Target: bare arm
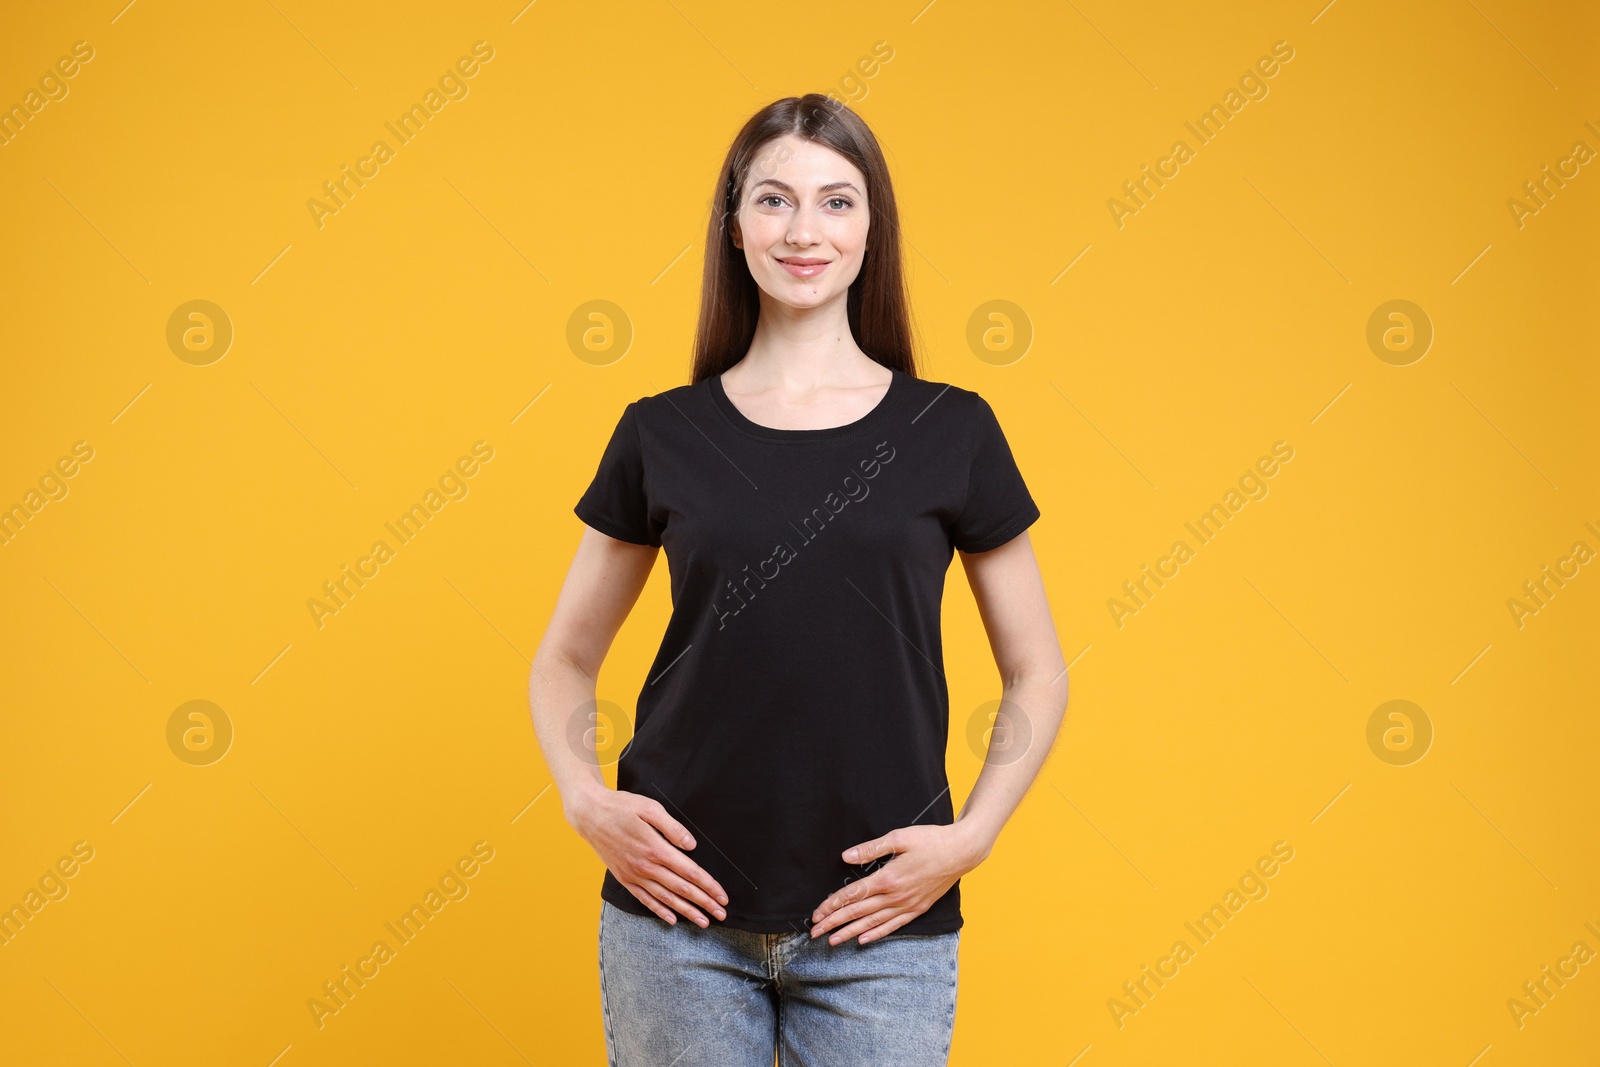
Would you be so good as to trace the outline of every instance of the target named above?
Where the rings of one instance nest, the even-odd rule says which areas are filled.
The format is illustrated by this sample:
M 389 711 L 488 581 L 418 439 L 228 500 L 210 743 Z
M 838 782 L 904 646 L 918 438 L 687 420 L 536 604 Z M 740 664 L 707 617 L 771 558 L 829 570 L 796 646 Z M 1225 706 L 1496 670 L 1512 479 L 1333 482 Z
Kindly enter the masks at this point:
M 594 707 L 596 679 L 605 656 L 648 579 L 659 548 L 622 541 L 586 527 L 533 662 L 529 688 L 533 724 L 543 754 L 561 798 L 565 817 L 632 895 L 669 923 L 676 922 L 675 910 L 705 927 L 710 923 L 695 904 L 725 918 L 726 893 L 711 876 L 679 850 L 694 848 L 693 836 L 654 799 L 608 788 L 591 742 L 571 743 L 569 736 L 589 738 L 587 712 Z
M 1001 721 L 997 721 L 986 762 L 955 824 L 966 829 L 980 861 L 988 856 L 1001 830 L 1030 787 L 1049 754 L 1065 714 L 1068 692 L 1066 669 L 1040 571 L 1026 531 L 997 550 L 960 556 L 976 599 L 1002 681 Z

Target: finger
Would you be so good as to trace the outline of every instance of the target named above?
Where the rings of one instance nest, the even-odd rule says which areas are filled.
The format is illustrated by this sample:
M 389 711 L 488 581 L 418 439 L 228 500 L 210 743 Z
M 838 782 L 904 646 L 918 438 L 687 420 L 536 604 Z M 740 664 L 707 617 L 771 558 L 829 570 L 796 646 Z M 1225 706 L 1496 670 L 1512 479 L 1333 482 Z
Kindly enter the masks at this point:
M 689 902 L 654 879 L 644 881 L 645 888 L 659 900 L 690 919 L 703 928 L 708 927 L 710 920 Z
M 695 847 L 695 840 L 686 828 L 669 814 L 659 802 L 646 798 L 648 802 L 639 815 L 642 819 L 657 830 L 669 841 L 676 846 L 691 849 Z
M 691 900 L 702 908 L 716 915 L 719 920 L 727 918 L 724 909 L 702 888 L 668 868 L 661 868 L 656 876 L 657 880 L 683 897 Z
M 840 929 L 829 937 L 829 945 L 836 945 L 859 935 L 863 935 L 898 913 L 894 907 L 886 907 L 872 912 Z
M 890 856 L 894 851 L 894 843 L 899 840 L 894 835 L 894 829 L 882 836 L 868 841 L 862 841 L 861 845 L 853 845 L 845 849 L 845 864 L 868 864 L 879 856 Z
M 869 915 L 887 906 L 891 900 L 886 894 L 874 894 L 849 904 L 830 913 L 813 927 L 812 936 L 819 936 L 853 921 L 865 915 Z M 832 943 L 839 943 L 836 937 Z
M 880 871 L 853 881 L 843 888 L 830 895 L 813 914 L 813 919 L 819 921 L 835 911 L 882 891 L 884 878 Z
M 718 904 L 727 905 L 728 895 L 714 878 L 699 865 L 687 856 L 676 850 L 669 850 L 668 854 L 660 862 L 674 873 L 686 879 L 714 899 Z
M 859 939 L 860 943 L 864 944 L 881 939 L 917 917 L 918 913 L 908 912 L 902 912 L 873 929 L 862 934 Z
M 846 862 L 857 864 L 870 862 L 888 851 L 886 847 L 887 836 L 858 844 L 847 849 L 841 854 Z
M 670 924 L 675 921 L 673 916 L 669 909 L 658 903 L 650 893 L 639 885 L 632 883 L 624 882 L 624 887 L 628 889 L 631 894 L 659 917 Z

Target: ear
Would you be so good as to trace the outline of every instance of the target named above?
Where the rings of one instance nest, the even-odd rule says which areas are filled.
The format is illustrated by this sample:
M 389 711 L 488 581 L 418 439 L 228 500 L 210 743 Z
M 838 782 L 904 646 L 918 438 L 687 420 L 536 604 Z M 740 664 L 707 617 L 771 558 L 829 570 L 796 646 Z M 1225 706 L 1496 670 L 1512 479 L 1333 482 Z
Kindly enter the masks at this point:
M 730 227 L 730 233 L 735 247 L 742 250 L 742 236 L 737 221 L 734 221 Z

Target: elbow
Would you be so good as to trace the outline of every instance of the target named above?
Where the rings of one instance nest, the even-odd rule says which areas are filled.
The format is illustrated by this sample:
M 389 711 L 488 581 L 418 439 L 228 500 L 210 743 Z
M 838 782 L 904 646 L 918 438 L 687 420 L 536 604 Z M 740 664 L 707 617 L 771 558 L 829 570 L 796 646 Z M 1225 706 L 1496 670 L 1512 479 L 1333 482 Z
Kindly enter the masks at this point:
M 559 646 L 553 646 L 548 643 L 541 643 L 532 659 L 530 682 L 541 677 L 548 680 L 559 674 L 563 674 L 592 686 L 597 682 L 599 667 L 598 662 L 591 664 L 572 650 Z
M 1053 654 L 1042 655 L 1004 666 L 1001 671 L 1005 689 L 1012 690 L 1026 686 L 1039 685 L 1046 687 L 1066 685 L 1067 663 L 1057 648 Z

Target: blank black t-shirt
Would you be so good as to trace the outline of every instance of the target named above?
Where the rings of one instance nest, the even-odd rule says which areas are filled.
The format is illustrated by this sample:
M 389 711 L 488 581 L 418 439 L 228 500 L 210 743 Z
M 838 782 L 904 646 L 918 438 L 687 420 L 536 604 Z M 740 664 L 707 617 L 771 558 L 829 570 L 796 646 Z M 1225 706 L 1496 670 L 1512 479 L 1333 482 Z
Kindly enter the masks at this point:
M 954 816 L 944 762 L 950 716 L 940 628 L 943 585 L 955 548 L 972 554 L 998 548 L 1040 517 L 991 406 L 976 392 L 894 371 L 890 388 L 876 407 L 856 422 L 826 429 L 765 428 L 740 414 L 714 376 L 627 404 L 575 513 L 588 526 L 623 541 L 664 547 L 670 574 L 672 614 L 637 702 L 633 737 L 618 761 L 618 789 L 653 797 L 690 830 L 698 844 L 686 853 L 727 890 L 727 927 L 769 933 L 809 930 L 811 913 L 831 892 L 887 863 L 846 864 L 841 851 L 905 825 L 952 823 Z M 908 933 L 946 933 L 962 927 L 958 881 L 923 914 L 899 928 Z M 652 914 L 607 870 L 600 896 L 635 915 Z

